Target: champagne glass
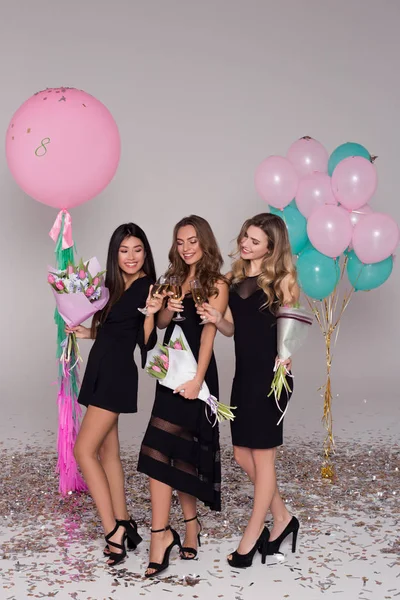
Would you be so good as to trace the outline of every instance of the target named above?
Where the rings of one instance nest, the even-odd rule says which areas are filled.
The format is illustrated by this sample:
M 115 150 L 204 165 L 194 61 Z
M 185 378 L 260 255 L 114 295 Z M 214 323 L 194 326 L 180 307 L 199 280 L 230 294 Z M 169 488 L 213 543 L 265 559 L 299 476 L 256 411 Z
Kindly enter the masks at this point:
M 192 294 L 193 299 L 196 306 L 202 306 L 208 299 L 203 289 L 199 280 L 195 279 L 190 282 L 190 286 Z M 200 323 L 201 325 L 205 324 L 209 322 L 205 317 Z
M 152 299 L 155 295 L 159 294 L 161 295 L 164 291 L 168 291 L 169 286 L 168 279 L 164 276 L 160 276 L 157 281 L 153 286 L 151 293 L 151 297 Z M 140 312 L 145 315 L 149 314 L 148 313 L 147 307 L 143 307 L 145 308 L 138 308 L 139 312 Z
M 181 281 L 178 277 L 172 276 L 169 282 L 169 291 L 173 293 L 171 297 L 175 300 L 181 300 L 183 297 Z M 180 313 L 176 313 L 172 320 L 175 322 L 181 322 L 187 319 Z

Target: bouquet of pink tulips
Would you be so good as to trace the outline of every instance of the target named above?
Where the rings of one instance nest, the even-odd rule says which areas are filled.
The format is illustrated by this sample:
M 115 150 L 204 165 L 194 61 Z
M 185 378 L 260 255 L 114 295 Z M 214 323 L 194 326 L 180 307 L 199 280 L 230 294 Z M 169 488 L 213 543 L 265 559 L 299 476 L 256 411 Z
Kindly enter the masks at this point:
M 146 366 L 146 370 L 149 375 L 159 380 L 160 384 L 174 390 L 184 381 L 189 380 L 196 375 L 197 367 L 197 363 L 181 328 L 176 325 L 168 345 L 162 345 L 157 349 L 151 350 L 148 354 Z M 207 384 L 203 381 L 198 398 L 206 404 L 205 409 L 207 417 L 209 419 L 207 410 L 209 409 L 214 420 L 213 427 L 217 422 L 234 419 L 233 408 L 219 402 L 215 397 L 211 395 Z
M 63 270 L 57 270 L 49 267 L 47 280 L 53 291 L 58 311 L 62 318 L 69 327 L 74 327 L 82 323 L 107 304 L 110 295 L 104 284 L 104 271 L 100 271 L 100 265 L 95 257 L 85 263 L 81 260 L 78 266 L 70 264 Z M 63 366 L 63 370 L 74 368 L 81 359 L 78 343 L 74 334 L 69 334 L 62 343 L 63 350 L 60 360 Z

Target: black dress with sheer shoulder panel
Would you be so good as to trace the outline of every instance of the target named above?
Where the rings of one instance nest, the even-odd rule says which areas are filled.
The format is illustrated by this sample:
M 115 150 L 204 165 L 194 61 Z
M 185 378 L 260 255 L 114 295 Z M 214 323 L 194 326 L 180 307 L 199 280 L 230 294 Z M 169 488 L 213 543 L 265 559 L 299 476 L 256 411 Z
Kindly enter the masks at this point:
M 206 413 L 206 404 L 200 400 L 188 400 L 157 382 L 155 400 L 150 421 L 143 440 L 139 457 L 138 470 L 152 478 L 168 485 L 177 490 L 196 497 L 213 510 L 219 511 L 221 507 L 220 495 L 221 479 L 219 436 L 218 424 L 213 427 Z M 192 297 L 187 295 L 183 300 L 185 321 L 179 323 L 194 355 L 198 359 L 201 335 L 203 330 Z M 218 377 L 215 359 L 213 354 L 205 378 L 211 394 L 218 398 Z M 168 343 L 176 326 L 172 320 L 165 333 L 164 343 Z
M 116 413 L 137 413 L 138 370 L 133 355 L 136 345 L 140 347 L 142 355 L 142 368 L 145 364 L 147 351 L 154 347 L 157 338 L 155 327 L 146 345 L 144 341 L 144 315 L 137 310 L 145 305 L 151 280 L 147 275 L 134 281 L 111 309 L 105 321 L 98 329 L 95 341 L 90 353 L 78 400 L 80 404 L 87 406 L 92 405 Z
M 236 407 L 234 420 L 231 424 L 232 445 L 256 449 L 266 449 L 276 447 L 283 444 L 283 420 L 277 425 L 282 415 L 273 396 L 268 397 L 274 375 L 274 367 L 277 354 L 277 318 L 268 308 L 262 308 L 266 298 L 262 289 L 258 286 L 257 277 L 249 277 L 230 288 L 229 304 L 233 317 L 235 329 L 234 337 L 235 345 L 236 367 L 231 396 L 231 405 Z M 279 404 L 283 412 L 290 398 L 283 389 Z M 290 386 L 293 390 L 293 380 L 290 378 Z

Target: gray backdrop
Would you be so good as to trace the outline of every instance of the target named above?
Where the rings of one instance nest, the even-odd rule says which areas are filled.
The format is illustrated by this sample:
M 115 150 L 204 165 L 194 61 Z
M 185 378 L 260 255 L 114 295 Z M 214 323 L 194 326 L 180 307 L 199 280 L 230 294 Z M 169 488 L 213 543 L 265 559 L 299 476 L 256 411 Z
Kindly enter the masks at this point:
M 164 270 L 174 222 L 192 211 L 210 220 L 226 258 L 243 219 L 267 208 L 254 192 L 253 177 L 256 166 L 269 154 L 284 154 L 293 140 L 308 134 L 325 144 L 329 152 L 344 141 L 359 141 L 378 156 L 379 187 L 371 206 L 400 220 L 399 197 L 399 142 L 398 111 L 400 103 L 399 61 L 400 45 L 398 31 L 400 4 L 394 0 L 338 0 L 334 3 L 316 1 L 160 0 L 79 0 L 64 2 L 17 0 L 2 4 L 0 30 L 1 79 L 0 128 L 4 133 L 13 113 L 31 94 L 43 88 L 64 85 L 84 89 L 106 104 L 119 124 L 122 140 L 122 158 L 115 180 L 98 198 L 72 211 L 74 236 L 80 258 L 95 255 L 104 262 L 110 233 L 122 222 L 134 220 L 148 232 L 159 271 Z M 51 433 L 56 429 L 55 376 L 55 329 L 52 321 L 53 299 L 46 283 L 46 265 L 52 262 L 54 246 L 48 235 L 57 211 L 33 201 L 18 189 L 8 172 L 3 151 L 0 159 L 1 215 L 0 219 L 2 340 L 0 348 L 1 382 L 1 439 L 31 439 L 54 442 Z M 336 432 L 340 437 L 398 435 L 398 410 L 399 270 L 398 264 L 392 277 L 379 291 L 356 294 L 343 319 L 333 369 L 335 401 Z M 287 421 L 287 434 L 304 437 L 321 432 L 320 421 L 322 401 L 317 388 L 324 380 L 324 345 L 316 325 L 304 350 L 295 360 L 296 392 Z M 125 417 L 121 428 L 124 440 L 140 439 L 152 402 L 153 384 L 141 376 L 139 417 Z M 221 400 L 227 400 L 233 369 L 232 341 L 218 338 L 216 348 L 221 380 Z

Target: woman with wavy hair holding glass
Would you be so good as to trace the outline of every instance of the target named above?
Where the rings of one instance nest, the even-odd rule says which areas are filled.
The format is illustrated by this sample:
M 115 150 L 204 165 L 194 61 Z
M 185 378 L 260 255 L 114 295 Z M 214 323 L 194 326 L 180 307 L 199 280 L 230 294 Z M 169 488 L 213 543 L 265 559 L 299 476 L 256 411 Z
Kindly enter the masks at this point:
M 149 475 L 152 511 L 150 562 L 145 574 L 148 578 L 168 568 L 170 552 L 174 546 L 179 546 L 181 559 L 188 560 L 196 557 L 201 527 L 197 515 L 197 498 L 213 510 L 220 511 L 220 489 L 221 475 L 218 425 L 213 426 L 213 420 L 206 412 L 206 404 L 197 398 L 204 380 L 212 395 L 218 398 L 218 375 L 213 350 L 216 326 L 200 318 L 196 311 L 198 298 L 202 298 L 218 311 L 225 313 L 228 300 L 228 284 L 220 272 L 223 261 L 214 235 L 208 222 L 199 216 L 194 215 L 182 219 L 174 228 L 173 241 L 169 256 L 170 265 L 166 276 L 172 290 L 165 307 L 158 313 L 157 326 L 165 330 L 164 345 L 170 341 L 176 322 L 180 325 L 198 364 L 196 376 L 190 381 L 183 380 L 176 390 L 171 390 L 157 383 L 156 395 L 151 417 L 140 451 L 138 470 Z M 181 545 L 179 536 L 169 525 L 169 520 L 172 492 L 177 489 L 186 528 L 184 544 Z
M 254 504 L 251 516 L 237 550 L 228 557 L 229 564 L 234 567 L 250 567 L 256 551 L 261 550 L 263 564 L 267 554 L 275 553 L 286 536 L 293 532 L 293 552 L 295 548 L 299 524 L 296 518 L 290 515 L 281 498 L 277 485 L 275 468 L 276 448 L 283 443 L 281 412 L 272 397 L 268 397 L 274 375 L 274 368 L 277 355 L 277 311 L 282 304 L 292 306 L 298 302 L 299 293 L 286 226 L 280 217 L 265 212 L 247 220 L 243 225 L 237 240 L 237 257 L 232 266 L 229 305 L 225 313 L 206 303 L 197 311 L 215 325 L 224 336 L 234 336 L 236 361 L 236 368 L 231 397 L 231 405 L 236 407 L 235 418 L 231 425 L 231 429 L 235 460 L 245 471 L 254 485 Z M 264 524 L 269 509 L 272 513 L 274 521 L 271 535 Z M 290 399 L 283 394 L 280 401 L 282 410 Z

